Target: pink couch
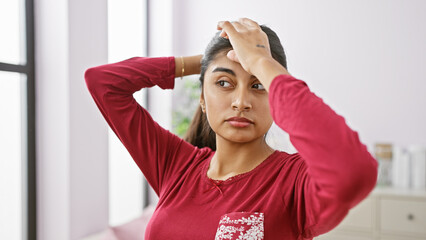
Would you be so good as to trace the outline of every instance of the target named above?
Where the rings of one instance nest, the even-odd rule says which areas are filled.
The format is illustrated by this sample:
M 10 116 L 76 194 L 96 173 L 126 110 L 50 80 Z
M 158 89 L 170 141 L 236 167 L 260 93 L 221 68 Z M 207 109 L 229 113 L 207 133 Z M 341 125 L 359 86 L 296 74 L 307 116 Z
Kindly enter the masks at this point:
M 155 206 L 149 206 L 145 208 L 141 216 L 131 221 L 121 225 L 116 226 L 112 226 L 105 230 L 99 233 L 87 237 L 80 240 L 144 240 L 145 229 L 155 209 Z

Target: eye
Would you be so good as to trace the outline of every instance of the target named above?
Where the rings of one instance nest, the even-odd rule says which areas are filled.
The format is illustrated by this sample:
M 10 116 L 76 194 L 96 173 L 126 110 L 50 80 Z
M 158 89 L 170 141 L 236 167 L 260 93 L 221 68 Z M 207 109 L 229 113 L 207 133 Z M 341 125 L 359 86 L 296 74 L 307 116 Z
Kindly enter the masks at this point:
M 216 82 L 216 84 L 222 87 L 230 87 L 231 85 L 228 81 L 222 80 L 220 80 Z
M 259 90 L 265 90 L 265 89 L 261 83 L 255 83 L 257 84 L 253 84 L 252 87 Z

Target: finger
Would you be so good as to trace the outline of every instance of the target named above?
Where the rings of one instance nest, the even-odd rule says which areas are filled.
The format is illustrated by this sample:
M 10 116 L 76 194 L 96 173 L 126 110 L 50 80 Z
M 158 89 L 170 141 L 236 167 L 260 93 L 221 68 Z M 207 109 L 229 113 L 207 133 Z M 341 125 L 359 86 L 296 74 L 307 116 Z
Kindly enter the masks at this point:
M 219 36 L 222 37 L 227 38 L 228 37 L 225 31 L 223 30 L 222 30 Z
M 236 21 L 232 21 L 231 23 L 234 28 L 237 32 L 242 32 L 248 29 L 247 28 L 247 27 L 240 23 Z M 223 28 L 222 31 L 220 35 L 222 37 L 229 39 L 229 37 Z
M 227 56 L 229 59 L 238 63 L 240 63 L 240 62 L 234 50 L 230 50 L 229 52 L 228 50 Z
M 217 30 L 221 30 L 221 31 L 219 35 L 221 37 L 229 39 L 228 38 L 228 37 L 225 31 L 222 27 L 220 24 L 219 26 L 220 22 L 218 22 L 217 26 Z
M 232 37 L 236 35 L 237 33 L 237 31 L 233 25 L 228 21 L 220 21 L 218 24 L 218 28 L 219 30 L 223 30 L 228 37 Z
M 232 22 L 232 24 L 234 27 L 238 32 L 242 32 L 248 29 L 247 28 L 247 27 L 241 23 L 239 22 Z
M 253 27 L 260 28 L 259 24 L 255 21 L 252 20 L 248 18 L 240 18 L 239 21 L 240 22 L 249 26 Z

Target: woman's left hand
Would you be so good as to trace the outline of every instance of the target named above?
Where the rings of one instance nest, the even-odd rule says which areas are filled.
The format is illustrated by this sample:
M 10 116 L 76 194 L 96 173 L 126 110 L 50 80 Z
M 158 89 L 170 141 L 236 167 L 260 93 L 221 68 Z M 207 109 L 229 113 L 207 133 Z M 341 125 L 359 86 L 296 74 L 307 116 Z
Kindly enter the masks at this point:
M 220 36 L 230 39 L 229 40 L 234 49 L 228 52 L 227 57 L 232 60 L 240 63 L 247 72 L 253 75 L 255 74 L 251 71 L 257 62 L 263 58 L 267 58 L 272 59 L 268 38 L 266 34 L 255 21 L 247 18 L 240 18 L 237 22 L 220 21 L 217 26 L 217 30 L 222 30 Z

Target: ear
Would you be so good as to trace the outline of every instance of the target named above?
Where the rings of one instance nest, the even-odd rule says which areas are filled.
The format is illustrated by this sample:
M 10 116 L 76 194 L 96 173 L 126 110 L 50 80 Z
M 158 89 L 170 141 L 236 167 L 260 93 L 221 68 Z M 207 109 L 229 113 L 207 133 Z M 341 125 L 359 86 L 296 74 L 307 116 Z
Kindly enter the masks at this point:
M 205 103 L 203 91 L 202 91 L 200 95 L 200 105 L 203 113 L 204 112 L 205 114 Z

